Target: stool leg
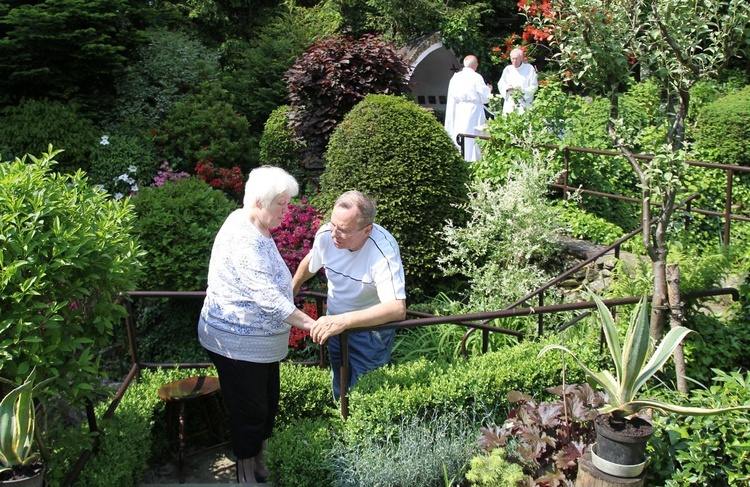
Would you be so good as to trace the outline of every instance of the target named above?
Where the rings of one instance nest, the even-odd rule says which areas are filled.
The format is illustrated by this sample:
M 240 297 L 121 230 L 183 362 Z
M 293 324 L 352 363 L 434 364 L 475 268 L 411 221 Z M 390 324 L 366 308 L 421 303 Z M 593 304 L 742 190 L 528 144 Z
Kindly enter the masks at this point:
M 185 482 L 184 469 L 185 451 L 185 431 L 186 409 L 185 402 L 180 400 L 179 418 L 178 449 L 178 461 L 179 483 L 181 484 Z

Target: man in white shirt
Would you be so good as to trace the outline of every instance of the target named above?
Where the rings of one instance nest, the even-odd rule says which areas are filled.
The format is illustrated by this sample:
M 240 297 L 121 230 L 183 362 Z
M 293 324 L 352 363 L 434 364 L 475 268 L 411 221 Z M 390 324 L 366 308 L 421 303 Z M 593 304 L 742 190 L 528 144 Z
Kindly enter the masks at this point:
M 468 134 L 477 134 L 481 131 L 476 128 L 485 124 L 484 104 L 489 103 L 489 97 L 492 88 L 490 84 L 486 84 L 482 76 L 476 72 L 478 61 L 474 55 L 469 55 L 464 58 L 462 70 L 454 74 L 450 81 L 447 95 L 445 119 L 444 125 L 446 130 L 456 144 L 456 136 L 461 133 Z M 464 159 L 470 162 L 478 160 L 480 156 L 479 146 L 475 142 L 476 138 L 464 138 Z
M 339 197 L 334 206 L 330 221 L 318 230 L 311 251 L 301 262 L 293 278 L 293 288 L 296 295 L 302 284 L 324 267 L 327 280 L 327 315 L 320 317 L 310 331 L 313 341 L 322 344 L 327 342 L 332 371 L 333 398 L 338 399 L 341 393 L 341 355 L 339 335 L 342 331 L 362 327 L 369 327 L 404 319 L 406 314 L 405 277 L 398 246 L 392 235 L 379 225 L 373 222 L 377 208 L 371 198 L 358 191 L 348 191 Z M 348 333 L 349 370 L 348 389 L 363 375 L 390 362 L 395 329 Z
M 525 55 L 521 49 L 516 48 L 510 52 L 511 64 L 505 68 L 498 83 L 499 93 L 504 98 L 503 109 L 503 114 L 505 115 L 514 111 L 521 114 L 531 106 L 535 93 L 538 88 L 538 81 L 535 68 L 529 63 L 524 62 Z

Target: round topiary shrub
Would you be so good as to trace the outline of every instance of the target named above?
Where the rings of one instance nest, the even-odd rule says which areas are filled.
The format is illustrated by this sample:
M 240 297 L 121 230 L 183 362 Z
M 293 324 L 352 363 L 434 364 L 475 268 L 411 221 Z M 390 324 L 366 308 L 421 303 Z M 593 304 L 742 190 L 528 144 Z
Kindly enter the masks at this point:
M 265 124 L 263 133 L 260 142 L 260 164 L 281 167 L 291 174 L 299 181 L 304 177 L 304 172 L 301 167 L 302 162 L 299 152 L 301 145 L 295 138 L 294 133 L 289 124 L 290 107 L 286 104 L 276 108 L 270 115 Z
M 114 330 L 126 313 L 123 305 L 118 302 L 121 293 L 134 289 L 141 253 L 131 230 L 134 217 L 132 206 L 125 201 L 115 201 L 89 182 L 81 171 L 71 176 L 53 172 L 55 152 L 51 150 L 40 159 L 30 157 L 0 164 L 0 297 L 0 377 L 17 384 L 36 366 L 38 380 L 54 376 L 54 383 L 48 387 L 60 394 L 66 403 L 82 406 L 82 398 L 93 398 L 104 371 L 100 369 L 101 350 L 111 345 Z
M 699 116 L 695 137 L 696 146 L 701 154 L 701 158 L 729 165 L 750 166 L 750 86 L 705 105 Z
M 377 221 L 393 234 L 399 244 L 406 273 L 407 291 L 412 296 L 420 292 L 431 294 L 439 290 L 444 279 L 437 265 L 437 258 L 444 246 L 440 235 L 447 219 L 461 225 L 467 214 L 455 206 L 466 201 L 468 173 L 467 167 L 444 129 L 431 114 L 407 99 L 391 95 L 369 95 L 355 106 L 333 133 L 326 153 L 327 165 L 321 179 L 321 192 L 314 201 L 317 207 L 329 211 L 338 196 L 346 190 L 359 190 L 374 197 L 378 205 Z
M 148 257 L 144 259 L 144 277 L 139 284 L 138 290 L 187 291 L 206 290 L 208 266 L 214 239 L 220 227 L 226 218 L 236 207 L 223 192 L 216 190 L 200 179 L 194 177 L 177 181 L 167 182 L 160 187 L 143 187 L 136 198 L 132 199 L 138 217 L 134 228 Z
M 88 172 L 91 155 L 99 142 L 101 134 L 94 122 L 82 115 L 76 105 L 42 100 L 26 100 L 15 106 L 9 106 L 4 108 L 0 117 L 0 143 L 3 151 L 2 155 L 4 159 L 20 158 L 27 154 L 37 154 L 45 150 L 50 144 L 63 151 L 56 156 L 57 164 L 53 169 L 59 172 L 74 173 L 78 168 Z

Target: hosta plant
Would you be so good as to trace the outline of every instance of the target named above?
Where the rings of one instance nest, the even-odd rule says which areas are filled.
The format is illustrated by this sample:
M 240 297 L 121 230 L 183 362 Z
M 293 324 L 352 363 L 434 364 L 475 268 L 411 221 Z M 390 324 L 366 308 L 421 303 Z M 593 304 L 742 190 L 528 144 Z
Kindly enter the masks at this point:
M 569 349 L 560 345 L 548 345 L 539 352 L 540 356 L 555 348 L 569 354 L 582 368 L 589 379 L 598 385 L 608 396 L 607 402 L 598 410 L 602 413 L 611 413 L 614 418 L 623 418 L 631 416 L 646 408 L 687 415 L 708 415 L 741 409 L 750 409 L 750 405 L 715 409 L 681 406 L 650 399 L 639 398 L 639 392 L 646 382 L 663 367 L 686 335 L 692 331 L 686 327 L 678 326 L 669 330 L 652 354 L 649 330 L 650 324 L 650 314 L 645 297 L 638 303 L 631 317 L 624 340 L 621 344 L 613 316 L 601 299 L 592 294 L 598 310 L 610 356 L 615 368 L 614 373 L 610 370 L 594 371 L 585 366 Z

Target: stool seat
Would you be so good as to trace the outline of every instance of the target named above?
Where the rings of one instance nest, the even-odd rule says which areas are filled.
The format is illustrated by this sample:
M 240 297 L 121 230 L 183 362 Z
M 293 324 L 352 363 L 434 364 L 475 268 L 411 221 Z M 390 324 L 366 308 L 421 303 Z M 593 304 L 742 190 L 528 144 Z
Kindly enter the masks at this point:
M 186 442 L 189 436 L 193 436 L 209 430 L 216 438 L 221 436 L 214 428 L 205 403 L 203 409 L 208 429 L 200 432 L 195 432 L 190 435 L 186 433 L 187 404 L 193 400 L 210 399 L 217 403 L 216 393 L 220 391 L 220 384 L 217 377 L 203 376 L 195 376 L 174 381 L 160 387 L 158 391 L 159 398 L 166 403 L 168 425 L 173 417 L 176 408 L 178 413 L 177 424 L 177 451 L 179 475 L 179 483 L 184 483 L 185 479 L 184 472 L 185 457 L 189 455 L 186 450 Z M 227 444 L 226 440 L 222 442 L 189 454 L 191 455 L 200 453 L 208 449 Z
M 159 387 L 158 394 L 160 399 L 167 402 L 176 401 L 183 401 L 208 396 L 220 390 L 220 384 L 218 378 L 214 377 L 200 376 L 177 380 Z

